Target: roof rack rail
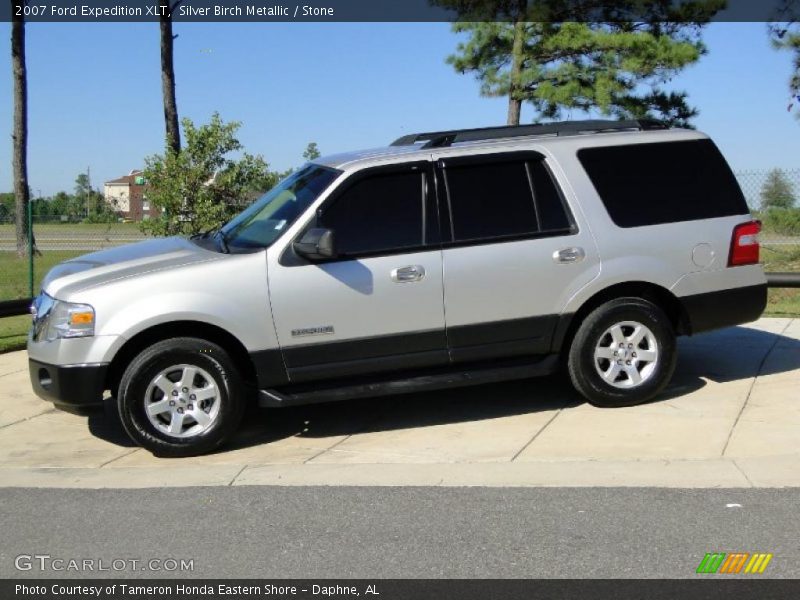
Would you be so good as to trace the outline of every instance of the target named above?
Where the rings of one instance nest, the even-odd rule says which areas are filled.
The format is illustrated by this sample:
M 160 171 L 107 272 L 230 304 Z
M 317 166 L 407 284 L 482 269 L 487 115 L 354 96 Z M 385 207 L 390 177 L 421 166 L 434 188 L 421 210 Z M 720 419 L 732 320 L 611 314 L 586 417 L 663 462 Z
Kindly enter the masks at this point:
M 455 143 L 498 139 L 528 136 L 535 136 L 554 135 L 558 136 L 631 130 L 643 131 L 648 130 L 668 129 L 667 125 L 660 121 L 649 119 L 640 119 L 636 120 L 591 120 L 567 121 L 539 124 L 531 124 L 512 126 L 503 126 L 421 133 L 405 135 L 392 142 L 390 146 L 405 146 L 425 142 L 420 148 L 446 147 Z

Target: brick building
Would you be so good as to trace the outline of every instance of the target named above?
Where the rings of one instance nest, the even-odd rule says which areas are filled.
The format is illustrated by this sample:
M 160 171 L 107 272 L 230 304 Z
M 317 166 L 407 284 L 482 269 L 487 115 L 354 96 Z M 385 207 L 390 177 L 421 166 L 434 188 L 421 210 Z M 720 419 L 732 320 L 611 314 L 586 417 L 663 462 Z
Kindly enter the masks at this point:
M 110 204 L 121 217 L 136 221 L 147 220 L 152 215 L 156 214 L 155 208 L 151 208 L 146 196 L 146 186 L 141 170 L 132 170 L 128 175 L 105 182 L 104 187 L 104 194 L 106 202 Z

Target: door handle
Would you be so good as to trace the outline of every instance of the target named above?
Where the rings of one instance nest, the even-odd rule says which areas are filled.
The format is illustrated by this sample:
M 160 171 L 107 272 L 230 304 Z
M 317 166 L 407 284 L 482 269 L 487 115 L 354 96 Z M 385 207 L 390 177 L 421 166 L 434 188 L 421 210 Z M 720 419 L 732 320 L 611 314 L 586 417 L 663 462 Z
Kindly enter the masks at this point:
M 423 266 L 419 265 L 413 265 L 394 269 L 391 272 L 391 280 L 397 283 L 414 282 L 419 281 L 425 277 L 425 270 Z
M 552 257 L 555 262 L 561 264 L 568 264 L 581 262 L 586 256 L 585 251 L 579 247 L 569 247 L 554 252 Z

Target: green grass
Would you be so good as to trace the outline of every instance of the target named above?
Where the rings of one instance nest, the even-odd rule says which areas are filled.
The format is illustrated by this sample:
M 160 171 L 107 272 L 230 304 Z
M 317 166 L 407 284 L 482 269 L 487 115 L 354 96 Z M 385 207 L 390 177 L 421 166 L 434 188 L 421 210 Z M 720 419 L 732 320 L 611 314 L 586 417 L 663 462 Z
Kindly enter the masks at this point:
M 57 220 L 46 219 L 41 221 L 34 216 L 34 235 L 38 229 L 45 229 L 49 232 L 60 231 L 67 231 L 78 232 L 88 234 L 99 234 L 109 232 L 129 234 L 137 235 L 141 234 L 139 223 L 132 222 L 128 223 L 62 223 Z M 15 234 L 15 224 L 0 224 L 0 237 L 9 237 L 13 238 Z
M 28 280 L 28 259 L 19 259 L 14 252 L 0 252 L 0 301 L 29 297 Z M 31 320 L 29 315 L 23 315 L 12 317 L 0 318 L 0 353 L 24 349 Z M 67 251 L 52 251 L 36 257 L 34 261 L 34 295 L 38 292 L 40 281 L 51 267 L 60 262 L 84 253 Z
M 29 279 L 28 275 L 29 263 L 27 258 L 19 259 L 14 252 L 0 252 L 0 301 L 17 299 L 29 297 Z M 87 253 L 87 251 L 45 251 L 42 256 L 35 256 L 34 261 L 34 296 L 38 291 L 41 280 L 51 268 L 60 262 Z
M 28 331 L 31 323 L 31 317 L 28 315 L 0 318 L 0 353 L 24 349 L 25 348 Z
M 39 242 L 39 248 L 43 255 L 35 257 L 34 276 L 34 294 L 38 289 L 40 280 L 52 266 L 64 260 L 91 252 L 87 249 L 68 250 L 72 246 L 79 248 L 97 248 L 108 247 L 120 243 L 119 238 L 123 238 L 122 242 L 146 238 L 141 232 L 138 223 L 112 223 L 102 224 L 46 222 L 34 222 L 34 233 Z M 27 259 L 18 259 L 15 252 L 9 250 L 14 246 L 15 233 L 13 224 L 0 224 L 0 239 L 5 250 L 0 251 L 0 301 L 30 296 Z M 48 250 L 49 243 L 58 248 L 67 248 L 60 250 Z
M 800 246 L 767 246 L 762 246 L 761 259 L 766 272 L 800 272 Z M 788 317 L 795 317 L 800 316 L 800 289 L 778 288 L 770 288 L 767 307 L 765 312 L 765 316 Z
M 776 317 L 800 317 L 800 289 L 769 289 L 768 302 L 764 315 Z

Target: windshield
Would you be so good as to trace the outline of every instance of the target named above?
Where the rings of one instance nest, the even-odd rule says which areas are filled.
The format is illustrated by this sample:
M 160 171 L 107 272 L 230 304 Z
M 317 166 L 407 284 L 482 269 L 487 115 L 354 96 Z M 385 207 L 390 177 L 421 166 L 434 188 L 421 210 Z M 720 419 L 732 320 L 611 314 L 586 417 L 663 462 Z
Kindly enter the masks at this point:
M 219 230 L 227 245 L 233 252 L 237 248 L 243 250 L 268 247 L 310 206 L 341 172 L 334 169 L 314 164 L 308 164 L 285 179 L 225 225 Z

